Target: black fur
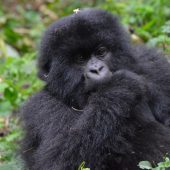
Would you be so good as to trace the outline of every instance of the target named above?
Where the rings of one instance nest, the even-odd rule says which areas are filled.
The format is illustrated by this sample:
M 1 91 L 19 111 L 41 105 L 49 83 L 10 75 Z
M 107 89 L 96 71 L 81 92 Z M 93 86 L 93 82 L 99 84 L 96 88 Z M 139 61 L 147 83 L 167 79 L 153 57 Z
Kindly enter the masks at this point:
M 43 90 L 31 97 L 24 107 L 22 114 L 25 131 L 25 136 L 23 143 L 22 151 L 26 166 L 30 170 L 76 170 L 83 160 L 86 162 L 86 166 L 94 170 L 135 170 L 139 169 L 137 165 L 139 161 L 146 160 L 158 162 L 162 160 L 164 156 L 170 152 L 170 135 L 169 131 L 170 117 L 170 65 L 162 54 L 153 49 L 148 49 L 145 47 L 131 45 L 128 37 L 120 25 L 116 17 L 104 11 L 95 9 L 86 9 L 58 21 L 49 27 L 42 40 L 39 59 L 39 76 L 47 83 Z M 74 61 L 74 57 L 77 53 L 82 52 L 88 55 L 100 44 L 104 45 L 112 52 L 112 56 L 109 68 L 113 71 L 113 76 L 110 82 L 97 87 L 95 91 L 86 93 L 84 90 L 83 70 L 79 67 L 75 66 Z

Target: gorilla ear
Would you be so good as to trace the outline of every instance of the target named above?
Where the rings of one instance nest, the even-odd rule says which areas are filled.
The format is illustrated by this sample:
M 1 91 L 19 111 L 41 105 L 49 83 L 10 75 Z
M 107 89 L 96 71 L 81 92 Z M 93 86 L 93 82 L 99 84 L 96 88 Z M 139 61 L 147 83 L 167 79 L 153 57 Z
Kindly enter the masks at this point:
M 38 76 L 41 80 L 46 81 L 47 81 L 49 72 L 50 72 L 51 66 L 51 62 L 48 58 L 48 60 L 44 60 L 40 57 L 39 56 L 38 63 Z
M 38 74 L 38 76 L 41 80 L 46 81 L 47 81 L 48 75 L 49 74 L 44 73 L 43 75 L 42 72 L 39 71 Z

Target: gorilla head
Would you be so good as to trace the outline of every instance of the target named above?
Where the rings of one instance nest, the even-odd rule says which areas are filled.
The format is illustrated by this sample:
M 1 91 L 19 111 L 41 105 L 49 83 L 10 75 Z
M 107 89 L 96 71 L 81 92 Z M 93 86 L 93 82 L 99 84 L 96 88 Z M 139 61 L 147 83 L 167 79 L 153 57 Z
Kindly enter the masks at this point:
M 129 52 L 129 40 L 126 34 L 119 24 L 116 17 L 106 12 L 107 11 L 86 9 L 72 15 L 61 19 L 50 26 L 46 32 L 42 41 L 39 60 L 39 76 L 47 82 L 47 87 L 51 92 L 57 94 L 61 98 L 65 100 L 72 96 L 72 100 L 74 98 L 72 94 L 76 95 L 79 91 L 78 95 L 83 94 L 91 90 L 95 90 L 100 84 L 108 83 L 112 76 L 112 73 L 118 69 L 125 68 L 131 68 L 132 63 L 134 63 L 134 60 Z

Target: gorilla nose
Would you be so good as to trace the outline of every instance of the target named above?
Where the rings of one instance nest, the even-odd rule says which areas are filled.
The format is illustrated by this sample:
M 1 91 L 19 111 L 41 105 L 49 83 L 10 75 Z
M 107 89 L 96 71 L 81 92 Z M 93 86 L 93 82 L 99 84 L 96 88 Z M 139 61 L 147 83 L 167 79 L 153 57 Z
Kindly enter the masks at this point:
M 89 70 L 90 73 L 99 75 L 102 70 L 104 66 L 96 67 L 98 66 L 91 68 Z
M 108 77 L 109 73 L 108 67 L 107 69 L 104 65 L 98 65 L 94 66 L 96 65 L 89 67 L 86 72 L 86 77 L 92 80 L 99 81 L 100 81 Z

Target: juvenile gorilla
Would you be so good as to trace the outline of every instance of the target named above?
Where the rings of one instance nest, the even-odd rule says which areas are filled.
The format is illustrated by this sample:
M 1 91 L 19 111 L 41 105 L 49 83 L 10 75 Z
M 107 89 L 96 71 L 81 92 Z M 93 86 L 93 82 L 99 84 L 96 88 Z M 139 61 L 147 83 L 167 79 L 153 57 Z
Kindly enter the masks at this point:
M 128 37 L 120 25 L 116 17 L 105 11 L 94 9 L 86 9 L 58 21 L 51 25 L 46 32 L 42 41 L 38 63 L 39 65 L 39 75 L 46 83 L 44 89 L 30 98 L 23 109 L 22 115 L 24 123 L 25 133 L 22 150 L 26 166 L 30 170 L 77 170 L 82 161 L 86 161 L 86 166 L 94 170 L 138 170 L 138 161 L 145 160 L 158 162 L 162 160 L 165 155 L 170 152 L 170 65 L 162 54 L 158 53 L 155 49 L 149 49 L 131 45 Z

